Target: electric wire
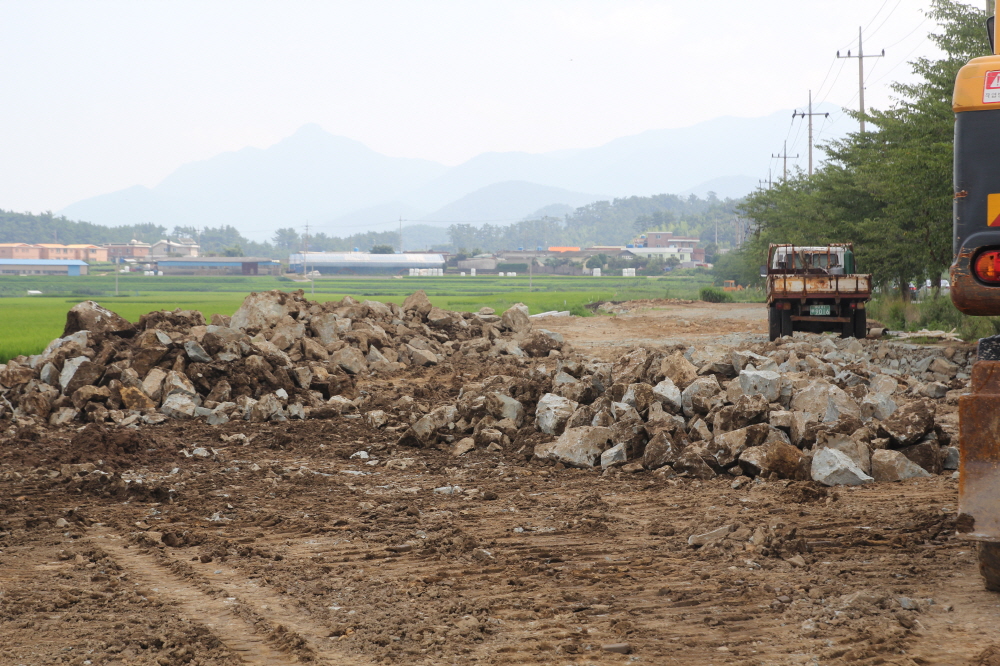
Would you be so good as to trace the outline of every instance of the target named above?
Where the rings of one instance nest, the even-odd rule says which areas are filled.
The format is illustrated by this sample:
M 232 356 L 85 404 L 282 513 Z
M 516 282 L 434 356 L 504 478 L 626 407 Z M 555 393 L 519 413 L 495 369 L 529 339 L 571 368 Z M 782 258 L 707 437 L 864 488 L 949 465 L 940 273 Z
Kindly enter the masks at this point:
M 887 15 L 880 25 L 867 36 L 870 38 L 876 34 L 886 23 L 900 5 L 902 2 L 902 0 L 898 0 L 896 4 L 893 8 Z
M 864 28 L 862 32 L 866 32 L 871 26 L 888 3 L 889 0 L 884 0 L 876 13 L 872 17 Z

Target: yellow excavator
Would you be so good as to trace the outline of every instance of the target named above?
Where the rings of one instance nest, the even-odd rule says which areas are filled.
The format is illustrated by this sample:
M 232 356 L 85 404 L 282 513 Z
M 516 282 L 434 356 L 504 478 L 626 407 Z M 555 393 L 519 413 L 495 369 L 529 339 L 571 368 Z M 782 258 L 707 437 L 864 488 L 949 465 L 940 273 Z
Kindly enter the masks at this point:
M 992 55 L 973 59 L 958 73 L 953 98 L 955 118 L 954 171 L 954 259 L 951 269 L 951 298 L 958 309 L 969 315 L 1000 315 L 1000 144 L 1000 57 L 997 53 L 996 18 L 990 18 L 987 23 Z M 978 542 L 979 564 L 987 589 L 1000 591 L 1000 335 L 979 340 L 977 360 L 973 367 L 970 394 L 960 397 L 960 461 L 958 535 Z

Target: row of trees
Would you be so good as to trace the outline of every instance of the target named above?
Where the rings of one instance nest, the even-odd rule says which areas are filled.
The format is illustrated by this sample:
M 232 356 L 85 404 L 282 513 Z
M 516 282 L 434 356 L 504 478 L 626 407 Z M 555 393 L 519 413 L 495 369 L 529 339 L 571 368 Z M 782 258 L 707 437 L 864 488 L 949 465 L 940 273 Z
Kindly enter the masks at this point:
M 939 59 L 920 58 L 910 63 L 918 81 L 911 84 L 893 83 L 894 103 L 888 110 L 870 110 L 864 117 L 869 130 L 825 145 L 828 159 L 811 178 L 800 172 L 786 181 L 749 196 L 737 209 L 755 222 L 756 231 L 741 253 L 721 257 L 716 264 L 716 279 L 737 279 L 746 283 L 758 280 L 758 268 L 765 260 L 768 244 L 777 242 L 810 245 L 853 241 L 860 270 L 872 273 L 876 284 L 883 289 L 899 288 L 905 294 L 907 284 L 930 279 L 937 287 L 952 258 L 951 227 L 954 116 L 950 105 L 956 73 L 971 58 L 989 54 L 984 11 L 953 0 L 933 0 L 929 14 L 939 25 L 939 31 L 929 37 L 945 55 Z

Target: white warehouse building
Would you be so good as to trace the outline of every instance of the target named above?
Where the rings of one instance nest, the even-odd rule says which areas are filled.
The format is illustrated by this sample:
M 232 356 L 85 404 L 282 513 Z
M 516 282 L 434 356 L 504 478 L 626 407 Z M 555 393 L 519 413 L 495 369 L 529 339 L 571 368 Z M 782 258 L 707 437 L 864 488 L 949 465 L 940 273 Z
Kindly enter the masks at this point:
M 445 269 L 444 255 L 432 253 L 377 254 L 363 252 L 309 252 L 292 254 L 289 257 L 290 271 L 300 273 L 317 271 L 321 274 L 409 274 L 410 269 Z

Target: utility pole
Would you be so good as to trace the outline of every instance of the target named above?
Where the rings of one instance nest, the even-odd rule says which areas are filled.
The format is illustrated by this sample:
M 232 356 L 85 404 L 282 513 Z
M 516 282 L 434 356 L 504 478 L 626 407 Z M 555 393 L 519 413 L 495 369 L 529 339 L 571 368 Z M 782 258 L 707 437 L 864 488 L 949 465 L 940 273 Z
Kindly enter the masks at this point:
M 308 265 L 309 237 L 309 223 L 307 219 L 305 227 L 305 233 L 303 241 L 303 265 L 304 277 L 306 277 L 310 280 L 311 286 L 311 293 L 313 296 L 315 287 L 314 278 L 309 274 Z
M 783 175 L 782 182 L 785 182 L 787 179 L 787 158 L 799 159 L 799 155 L 791 156 L 787 154 L 787 139 L 783 144 L 783 150 L 781 155 L 776 155 L 772 154 L 772 158 L 779 158 L 783 159 Z
M 767 184 L 767 189 L 770 190 L 773 183 L 771 175 L 771 170 L 769 169 L 768 179 L 764 180 L 759 178 L 760 187 L 758 188 L 762 190 L 765 189 L 761 186 L 765 183 Z
M 793 119 L 798 116 L 808 118 L 808 174 L 811 178 L 813 174 L 813 116 L 821 116 L 828 117 L 829 113 L 812 112 L 812 106 L 811 89 L 809 95 L 808 112 L 806 113 L 795 111 L 793 114 Z
M 850 49 L 845 56 L 841 56 L 839 50 L 837 53 L 837 58 L 857 58 L 859 67 L 859 97 L 860 121 L 860 132 L 865 134 L 865 123 L 864 116 L 865 112 L 864 95 L 864 68 L 863 64 L 865 58 L 877 58 L 886 56 L 884 48 L 880 55 L 864 55 L 862 41 L 862 28 L 859 26 L 859 47 L 857 55 L 851 55 Z
M 402 218 L 400 214 L 399 221 L 399 238 L 400 250 L 400 254 L 402 254 L 404 250 L 403 247 L 402 223 Z

